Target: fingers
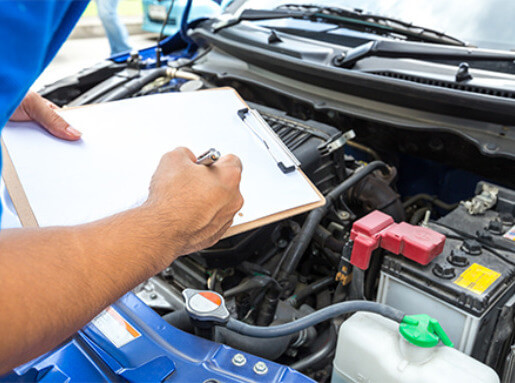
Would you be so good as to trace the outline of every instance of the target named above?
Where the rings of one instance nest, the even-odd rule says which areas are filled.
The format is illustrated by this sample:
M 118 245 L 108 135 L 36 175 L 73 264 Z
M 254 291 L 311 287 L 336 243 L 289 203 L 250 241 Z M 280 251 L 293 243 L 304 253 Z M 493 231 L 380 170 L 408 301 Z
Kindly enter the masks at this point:
M 178 147 L 164 155 L 164 158 L 168 159 L 171 161 L 175 162 L 179 161 L 194 162 L 196 161 L 196 158 L 193 152 L 189 149 L 185 147 Z
M 224 169 L 224 173 L 228 169 L 236 174 L 238 183 L 239 179 L 242 168 L 241 160 L 235 155 L 230 154 L 221 157 L 216 163 L 211 166 L 211 168 L 216 169 Z M 197 158 L 191 150 L 185 147 L 178 147 L 164 155 L 163 159 L 167 161 L 169 160 L 175 163 L 179 161 L 187 160 L 189 162 L 196 162 Z
M 55 136 L 62 139 L 72 141 L 80 139 L 81 133 L 67 124 L 56 112 L 56 105 L 51 106 L 48 101 L 42 98 L 41 96 L 34 92 L 30 92 L 26 97 L 24 108 L 30 119 L 40 124 L 48 131 Z
M 242 169 L 242 164 L 240 158 L 235 155 L 231 154 L 227 154 L 227 155 L 222 156 L 215 165 L 218 167 L 233 167 L 237 168 L 241 173 Z
M 242 166 L 240 159 L 236 155 L 229 154 L 221 157 L 219 161 L 212 165 L 213 170 L 217 171 L 225 184 L 231 187 L 238 186 L 241 180 Z
M 45 101 L 50 108 L 53 109 L 57 110 L 60 109 L 56 104 L 50 101 L 45 99 Z

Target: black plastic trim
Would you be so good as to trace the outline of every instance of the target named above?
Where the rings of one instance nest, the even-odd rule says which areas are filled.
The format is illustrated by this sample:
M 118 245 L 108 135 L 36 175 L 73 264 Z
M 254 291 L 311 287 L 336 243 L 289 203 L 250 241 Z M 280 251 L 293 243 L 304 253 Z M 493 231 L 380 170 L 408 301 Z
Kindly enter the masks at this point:
M 415 109 L 429 111 L 447 115 L 511 125 L 515 123 L 515 102 L 510 99 L 504 99 L 480 94 L 466 93 L 458 90 L 443 88 L 408 82 L 367 73 L 327 66 L 327 64 L 310 62 L 248 44 L 243 44 L 238 41 L 237 26 L 215 34 L 202 27 L 192 30 L 191 37 L 200 45 L 211 44 L 228 53 L 249 63 L 269 70 L 287 77 L 329 89 L 369 99 Z

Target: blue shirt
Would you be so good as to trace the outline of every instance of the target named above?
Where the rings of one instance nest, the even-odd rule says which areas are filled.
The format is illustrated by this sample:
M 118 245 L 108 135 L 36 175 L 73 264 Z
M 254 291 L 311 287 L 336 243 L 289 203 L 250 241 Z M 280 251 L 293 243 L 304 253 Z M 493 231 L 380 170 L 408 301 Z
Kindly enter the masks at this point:
M 33 83 L 53 58 L 68 36 L 86 7 L 90 0 L 0 0 L 0 129 L 3 127 Z M 2 209 L 0 204 L 0 215 Z

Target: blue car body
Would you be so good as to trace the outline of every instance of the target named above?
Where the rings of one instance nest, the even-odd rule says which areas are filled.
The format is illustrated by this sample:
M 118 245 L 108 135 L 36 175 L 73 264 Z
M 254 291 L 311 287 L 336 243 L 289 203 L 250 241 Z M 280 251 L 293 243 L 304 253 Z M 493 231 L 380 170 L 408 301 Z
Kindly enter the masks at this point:
M 115 381 L 178 382 L 224 382 L 228 383 L 247 382 L 270 382 L 293 383 L 313 382 L 311 379 L 290 368 L 181 331 L 170 325 L 132 293 L 128 293 L 108 309 L 117 316 L 119 325 L 130 327 L 132 335 L 127 343 L 121 344 L 106 331 L 106 327 L 94 320 L 69 340 L 54 350 L 16 369 L 2 378 L 0 382 L 63 382 L 78 381 L 82 382 Z M 254 371 L 254 365 L 259 362 L 266 363 L 268 370 L 266 374 L 259 374 Z M 246 363 L 239 366 L 231 362 L 236 354 L 245 355 Z

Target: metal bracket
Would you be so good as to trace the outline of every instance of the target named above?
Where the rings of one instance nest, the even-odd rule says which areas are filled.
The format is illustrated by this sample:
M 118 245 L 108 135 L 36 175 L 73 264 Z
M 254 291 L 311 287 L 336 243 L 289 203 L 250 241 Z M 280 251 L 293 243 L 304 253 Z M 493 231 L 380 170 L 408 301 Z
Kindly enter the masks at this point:
M 348 142 L 346 141 L 352 140 L 356 136 L 355 132 L 351 129 L 352 130 L 347 131 L 340 135 L 331 137 L 329 140 L 322 144 L 317 148 L 321 155 L 325 156 L 329 155 L 342 147 Z

